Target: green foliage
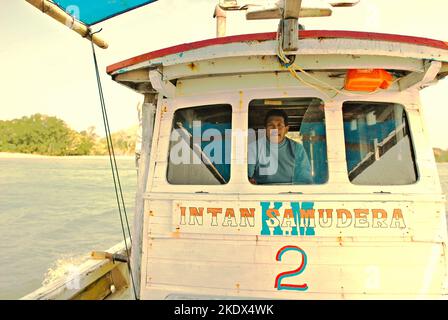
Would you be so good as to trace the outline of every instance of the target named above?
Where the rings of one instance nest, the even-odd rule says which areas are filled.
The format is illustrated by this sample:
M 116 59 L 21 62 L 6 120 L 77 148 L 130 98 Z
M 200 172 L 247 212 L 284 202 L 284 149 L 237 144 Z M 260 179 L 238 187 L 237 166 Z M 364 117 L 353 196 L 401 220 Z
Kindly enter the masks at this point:
M 437 150 L 435 153 L 436 162 L 448 162 L 448 150 Z
M 66 155 L 70 154 L 70 142 L 75 133 L 70 129 L 66 125 L 63 121 L 54 117 L 50 117 L 39 114 L 36 114 L 30 117 L 24 117 L 20 119 L 16 119 L 11 121 L 1 121 L 0 128 L 0 151 L 52 155 Z
M 90 127 L 85 131 L 77 132 L 68 127 L 65 122 L 57 118 L 39 114 L 36 114 L 29 117 L 25 117 L 8 121 L 0 121 L 0 152 L 9 152 L 48 155 L 53 156 L 104 155 L 108 154 L 106 142 L 106 139 L 100 139 L 95 133 L 95 127 Z M 114 148 L 117 155 L 128 154 L 133 154 L 135 147 L 135 130 L 122 131 L 112 135 Z
M 115 154 L 124 155 L 129 155 L 134 154 L 135 151 L 137 126 L 126 130 L 120 131 L 112 134 L 112 138 L 113 146 Z M 107 154 L 107 142 L 105 138 L 100 140 L 100 146 L 102 146 L 104 154 Z

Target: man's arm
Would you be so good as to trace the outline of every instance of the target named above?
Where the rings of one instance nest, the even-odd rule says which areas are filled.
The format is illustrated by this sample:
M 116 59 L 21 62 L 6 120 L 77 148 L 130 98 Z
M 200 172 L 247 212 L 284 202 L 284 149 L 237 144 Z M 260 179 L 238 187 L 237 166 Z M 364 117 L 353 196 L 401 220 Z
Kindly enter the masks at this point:
M 310 162 L 304 148 L 302 144 L 297 143 L 296 146 L 295 159 L 295 163 L 293 183 L 296 184 L 312 184 L 313 182 L 311 171 L 311 167 Z
M 248 177 L 250 181 L 252 184 L 256 184 L 254 177 L 256 168 L 257 156 L 257 143 L 258 142 L 254 141 L 251 143 L 249 143 L 248 148 Z

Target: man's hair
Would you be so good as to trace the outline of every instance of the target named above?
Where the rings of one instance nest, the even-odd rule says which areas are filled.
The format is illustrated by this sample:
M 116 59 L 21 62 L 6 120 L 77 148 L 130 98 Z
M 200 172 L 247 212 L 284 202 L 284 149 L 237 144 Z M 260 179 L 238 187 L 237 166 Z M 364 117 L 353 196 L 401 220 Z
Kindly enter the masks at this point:
M 266 126 L 270 117 L 282 117 L 284 120 L 285 126 L 288 126 L 289 122 L 288 120 L 288 116 L 284 110 L 276 109 L 271 109 L 266 115 L 264 121 L 264 125 Z

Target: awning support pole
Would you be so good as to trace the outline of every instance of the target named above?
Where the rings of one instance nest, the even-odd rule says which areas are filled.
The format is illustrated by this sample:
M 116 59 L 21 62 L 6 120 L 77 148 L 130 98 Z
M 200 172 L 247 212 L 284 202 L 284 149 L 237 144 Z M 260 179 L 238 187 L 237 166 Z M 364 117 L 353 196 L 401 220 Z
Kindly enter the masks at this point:
M 108 45 L 105 41 L 96 35 L 91 36 L 91 31 L 89 27 L 83 24 L 67 13 L 59 7 L 53 3 L 47 0 L 25 0 L 29 3 L 35 7 L 39 10 L 63 24 L 77 33 L 83 37 L 91 40 L 94 44 L 103 49 L 107 49 Z

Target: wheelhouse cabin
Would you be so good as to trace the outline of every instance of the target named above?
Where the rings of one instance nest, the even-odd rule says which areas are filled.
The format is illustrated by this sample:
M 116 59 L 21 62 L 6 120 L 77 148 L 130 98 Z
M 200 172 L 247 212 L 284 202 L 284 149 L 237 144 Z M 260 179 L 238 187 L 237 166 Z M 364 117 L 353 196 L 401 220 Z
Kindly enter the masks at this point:
M 110 66 L 107 71 L 116 82 L 144 95 L 142 152 L 139 165 L 139 183 L 133 253 L 133 266 L 142 299 L 221 298 L 339 299 L 344 298 L 441 298 L 447 295 L 447 231 L 444 199 L 419 95 L 419 91 L 448 75 L 448 44 L 437 40 L 381 34 L 338 31 L 300 31 L 299 49 L 280 58 L 276 32 L 225 37 L 182 45 L 145 54 Z M 265 138 L 266 116 L 271 110 L 282 110 L 288 117 L 288 138 L 303 149 L 309 168 L 307 179 L 296 178 L 284 183 L 255 182 L 250 179 L 250 146 Z M 268 169 L 270 154 L 256 155 L 266 160 L 258 169 Z

